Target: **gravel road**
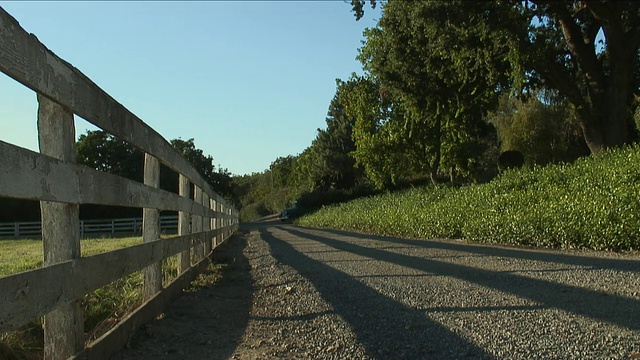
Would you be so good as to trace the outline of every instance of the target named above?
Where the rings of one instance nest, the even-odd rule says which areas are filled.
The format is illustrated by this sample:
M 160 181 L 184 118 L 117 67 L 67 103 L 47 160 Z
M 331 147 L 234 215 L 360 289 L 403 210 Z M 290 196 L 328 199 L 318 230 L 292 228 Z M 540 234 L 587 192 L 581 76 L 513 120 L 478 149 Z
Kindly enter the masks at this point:
M 592 252 L 540 251 L 521 248 L 469 244 L 458 241 L 395 239 L 335 231 L 303 228 L 271 222 L 245 224 L 241 236 L 236 236 L 215 255 L 218 260 L 228 264 L 220 279 L 212 285 L 179 298 L 163 317 L 141 330 L 129 347 L 115 356 L 113 360 L 144 359 L 463 359 L 621 359 L 640 358 L 640 260 L 639 256 Z

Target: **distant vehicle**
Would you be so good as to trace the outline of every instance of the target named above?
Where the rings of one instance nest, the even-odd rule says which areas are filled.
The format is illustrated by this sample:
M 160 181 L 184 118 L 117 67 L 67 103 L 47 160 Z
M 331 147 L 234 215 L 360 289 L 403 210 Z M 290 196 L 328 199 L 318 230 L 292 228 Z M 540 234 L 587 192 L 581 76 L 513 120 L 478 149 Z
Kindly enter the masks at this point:
M 294 206 L 283 210 L 280 214 L 279 219 L 284 222 L 294 220 L 299 217 L 304 213 L 303 208 L 302 208 L 295 203 L 294 202 Z
M 287 208 L 280 213 L 279 219 L 284 222 L 284 221 L 291 220 L 291 217 L 289 212 Z

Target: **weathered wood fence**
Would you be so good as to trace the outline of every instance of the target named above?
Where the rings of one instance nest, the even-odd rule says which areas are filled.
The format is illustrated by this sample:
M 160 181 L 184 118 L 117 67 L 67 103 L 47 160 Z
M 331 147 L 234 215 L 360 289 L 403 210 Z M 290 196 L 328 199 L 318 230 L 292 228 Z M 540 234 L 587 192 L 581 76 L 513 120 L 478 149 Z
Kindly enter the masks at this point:
M 0 196 L 36 200 L 40 201 L 45 265 L 39 269 L 0 278 L 0 333 L 13 330 L 39 317 L 44 316 L 45 359 L 92 358 L 103 359 L 125 344 L 133 329 L 153 319 L 208 263 L 207 255 L 237 229 L 238 212 L 211 189 L 191 164 L 181 157 L 164 138 L 107 94 L 77 69 L 48 50 L 36 37 L 25 32 L 16 20 L 0 7 L 0 71 L 34 91 L 39 102 L 38 119 L 40 154 L 0 141 Z M 143 244 L 92 256 L 80 256 L 78 204 L 97 204 L 143 208 Z M 81 166 L 76 165 L 74 114 L 145 152 L 144 184 Z M 109 332 L 94 342 L 85 344 L 82 312 L 77 299 L 128 274 L 144 269 L 144 303 Z M 160 240 L 159 210 L 179 211 L 179 236 Z M 159 161 L 179 173 L 179 195 L 158 189 Z M 179 253 L 179 276 L 169 284 L 163 284 L 161 272 L 162 260 Z

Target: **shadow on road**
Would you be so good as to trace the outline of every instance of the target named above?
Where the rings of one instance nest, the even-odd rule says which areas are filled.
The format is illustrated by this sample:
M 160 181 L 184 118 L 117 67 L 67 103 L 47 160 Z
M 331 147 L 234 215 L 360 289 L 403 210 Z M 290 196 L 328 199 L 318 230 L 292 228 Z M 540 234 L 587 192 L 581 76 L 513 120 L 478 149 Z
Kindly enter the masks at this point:
M 238 234 L 214 250 L 213 256 L 214 264 L 223 264 L 223 269 L 215 271 L 210 268 L 180 297 L 165 311 L 164 316 L 139 330 L 129 347 L 114 356 L 112 360 L 153 360 L 183 359 L 202 360 L 229 359 L 237 348 L 248 324 L 254 291 L 254 286 L 250 271 L 249 261 L 243 252 L 248 243 L 246 237 Z
M 535 301 L 545 307 L 550 307 L 628 328 L 636 331 L 640 330 L 640 300 L 591 290 L 579 287 L 526 277 L 508 272 L 494 271 L 440 261 L 428 258 L 416 257 L 381 250 L 356 244 L 353 239 L 367 240 L 371 239 L 392 244 L 400 243 L 415 246 L 438 247 L 476 254 L 480 253 L 493 256 L 498 256 L 590 266 L 598 268 L 613 269 L 638 270 L 635 261 L 623 261 L 582 257 L 576 257 L 544 253 L 537 254 L 532 252 L 509 249 L 486 248 L 470 245 L 376 237 L 344 232 L 318 230 L 328 235 L 322 236 L 306 233 L 304 228 L 277 227 L 289 234 L 324 244 L 333 248 L 378 260 L 434 274 L 452 277 Z M 263 231 L 264 235 L 283 249 L 287 245 Z M 296 251 L 289 246 L 286 257 L 282 255 L 284 263 Z M 330 236 L 336 234 L 349 237 L 349 241 L 336 240 Z
M 399 358 L 414 359 L 435 358 L 439 359 L 492 358 L 483 349 L 470 342 L 436 322 L 424 317 L 424 311 L 413 309 L 395 300 L 381 294 L 352 277 L 321 262 L 313 259 L 299 252 L 286 242 L 272 235 L 268 226 L 259 228 L 261 237 L 270 246 L 272 255 L 281 262 L 293 268 L 309 280 L 320 293 L 323 299 L 331 305 L 334 311 L 347 321 L 360 342 L 372 358 Z M 306 234 L 284 227 L 276 226 L 297 236 L 322 242 L 333 243 L 328 239 L 314 238 Z
M 637 272 L 640 276 L 640 260 L 607 258 L 594 258 L 592 257 L 535 250 L 501 247 L 482 244 L 474 244 L 458 243 L 446 241 L 438 241 L 394 238 L 360 234 L 351 232 L 336 230 L 322 229 L 323 232 L 334 235 L 351 237 L 355 239 L 364 239 L 375 240 L 389 243 L 427 248 L 439 249 L 457 251 L 486 256 L 513 258 L 526 260 L 550 262 L 551 263 L 590 267 L 594 269 L 606 269 Z M 305 229 L 303 226 L 299 229 Z

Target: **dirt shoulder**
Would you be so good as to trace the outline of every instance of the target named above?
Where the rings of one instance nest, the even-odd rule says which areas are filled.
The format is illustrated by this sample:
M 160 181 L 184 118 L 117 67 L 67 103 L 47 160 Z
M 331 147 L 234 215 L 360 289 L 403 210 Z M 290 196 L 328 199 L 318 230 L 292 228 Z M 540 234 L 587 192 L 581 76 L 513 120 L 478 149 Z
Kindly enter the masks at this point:
M 194 285 L 197 290 L 189 289 L 179 298 L 155 321 L 142 327 L 130 342 L 127 347 L 111 358 L 115 360 L 152 359 L 228 359 L 235 350 L 246 329 L 253 296 L 253 287 L 249 262 L 243 251 L 247 249 L 250 236 L 245 233 L 240 233 L 214 251 L 214 265 L 210 266 L 196 281 Z

